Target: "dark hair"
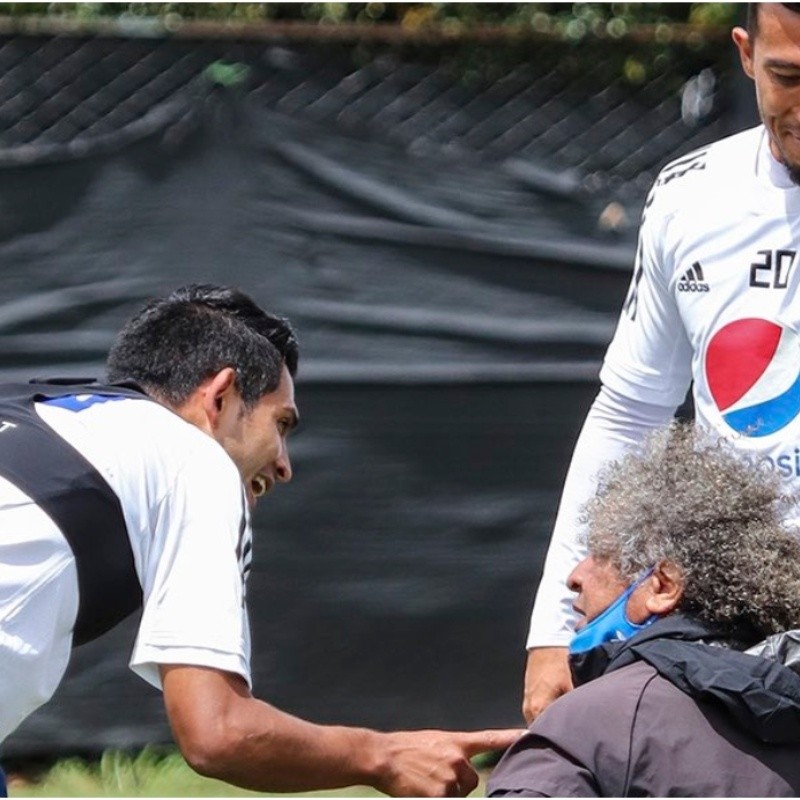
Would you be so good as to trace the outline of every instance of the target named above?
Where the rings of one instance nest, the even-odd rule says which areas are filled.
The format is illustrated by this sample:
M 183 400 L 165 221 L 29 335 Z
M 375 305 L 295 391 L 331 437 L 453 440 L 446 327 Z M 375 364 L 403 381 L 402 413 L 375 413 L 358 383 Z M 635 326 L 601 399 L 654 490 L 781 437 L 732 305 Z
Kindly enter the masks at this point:
M 755 41 L 758 33 L 758 8 L 761 3 L 747 3 L 746 27 L 751 43 Z M 800 3 L 780 3 L 783 7 L 796 13 L 800 13 Z
M 296 373 L 299 355 L 297 340 L 288 321 L 264 311 L 248 296 L 237 289 L 222 286 L 194 284 L 179 288 L 166 297 L 151 301 L 123 327 L 110 351 L 107 361 L 108 379 L 113 382 L 128 379 L 136 381 L 149 393 L 172 405 L 181 405 L 204 380 L 227 366 L 236 370 L 236 385 L 246 406 L 252 406 L 261 396 L 277 389 L 284 363 L 293 377 Z

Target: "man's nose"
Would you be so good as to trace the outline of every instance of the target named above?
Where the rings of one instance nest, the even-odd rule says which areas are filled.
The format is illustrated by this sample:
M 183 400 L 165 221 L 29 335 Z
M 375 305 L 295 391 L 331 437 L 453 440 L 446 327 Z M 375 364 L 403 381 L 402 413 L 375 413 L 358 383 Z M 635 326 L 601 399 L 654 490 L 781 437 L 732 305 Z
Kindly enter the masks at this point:
M 282 451 L 276 462 L 276 478 L 278 482 L 285 483 L 289 482 L 292 478 L 293 473 L 289 456 L 288 449 L 284 446 Z
M 579 592 L 581 587 L 580 572 L 580 568 L 581 564 L 577 564 L 567 577 L 566 584 L 568 589 L 573 592 Z
M 578 592 L 580 588 L 578 582 L 574 580 L 571 573 L 567 578 L 566 583 L 569 590 L 573 592 Z

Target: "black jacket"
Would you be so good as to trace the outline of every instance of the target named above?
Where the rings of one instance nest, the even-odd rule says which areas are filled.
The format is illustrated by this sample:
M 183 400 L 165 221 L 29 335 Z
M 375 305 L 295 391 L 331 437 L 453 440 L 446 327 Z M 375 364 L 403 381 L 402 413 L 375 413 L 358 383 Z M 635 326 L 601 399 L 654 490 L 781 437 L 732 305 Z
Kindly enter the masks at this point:
M 757 657 L 750 652 L 740 652 L 757 641 L 757 635 L 747 630 L 725 630 L 681 614 L 673 614 L 654 623 L 627 641 L 608 643 L 570 659 L 576 687 L 639 660 L 649 664 L 665 679 L 696 700 L 712 702 L 726 708 L 740 725 L 764 742 L 779 743 L 800 742 L 800 675 L 775 659 L 780 655 L 775 648 L 773 658 Z M 774 647 L 793 641 L 791 633 L 770 637 Z M 786 658 L 795 649 L 783 647 L 782 654 Z
M 490 796 L 797 796 L 800 791 L 800 676 L 780 662 L 742 651 L 753 643 L 752 631 L 723 631 L 683 615 L 672 615 L 655 623 L 626 642 L 605 644 L 572 661 L 577 688 L 550 706 L 503 758 L 488 783 Z M 770 649 L 778 654 L 780 645 Z

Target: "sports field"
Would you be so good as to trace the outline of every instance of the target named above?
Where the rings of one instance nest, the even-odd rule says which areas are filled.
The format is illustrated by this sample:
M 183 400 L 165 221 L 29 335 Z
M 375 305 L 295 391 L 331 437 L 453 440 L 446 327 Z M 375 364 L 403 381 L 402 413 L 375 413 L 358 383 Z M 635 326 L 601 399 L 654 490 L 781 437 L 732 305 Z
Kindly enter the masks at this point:
M 24 776 L 9 772 L 9 793 L 12 797 L 245 797 L 264 796 L 214 780 L 201 777 L 192 771 L 177 752 L 146 750 L 135 756 L 113 751 L 106 752 L 98 762 L 88 762 L 78 759 L 63 760 L 40 774 L 29 773 Z M 379 797 L 383 795 L 368 787 L 352 787 L 344 790 L 307 793 L 301 796 L 318 797 Z M 484 793 L 484 781 L 472 795 L 481 797 Z M 284 797 L 298 795 L 278 795 Z
M 62 760 L 42 774 L 17 775 L 9 771 L 9 793 L 11 797 L 248 797 L 263 796 L 215 780 L 204 778 L 193 772 L 177 752 L 166 753 L 148 750 L 134 756 L 114 751 L 106 752 L 99 761 L 89 762 L 79 759 Z M 341 796 L 372 797 L 381 796 L 375 791 L 362 786 L 344 790 L 309 794 L 308 796 Z

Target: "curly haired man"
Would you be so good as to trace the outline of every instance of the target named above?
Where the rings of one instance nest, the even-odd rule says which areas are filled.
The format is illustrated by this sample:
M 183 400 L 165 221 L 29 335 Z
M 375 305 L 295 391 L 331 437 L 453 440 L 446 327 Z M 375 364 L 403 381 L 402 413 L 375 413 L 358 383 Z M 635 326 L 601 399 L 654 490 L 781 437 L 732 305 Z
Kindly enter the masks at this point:
M 777 475 L 736 455 L 730 443 L 701 441 L 691 428 L 674 426 L 652 436 L 640 450 L 631 452 L 601 473 L 598 493 L 586 506 L 588 556 L 567 577 L 578 621 L 569 654 L 575 689 L 548 706 L 502 760 L 488 784 L 491 796 L 797 796 L 800 791 L 800 676 L 788 666 L 800 657 L 800 618 L 800 542 L 784 523 L 795 501 L 783 495 Z

